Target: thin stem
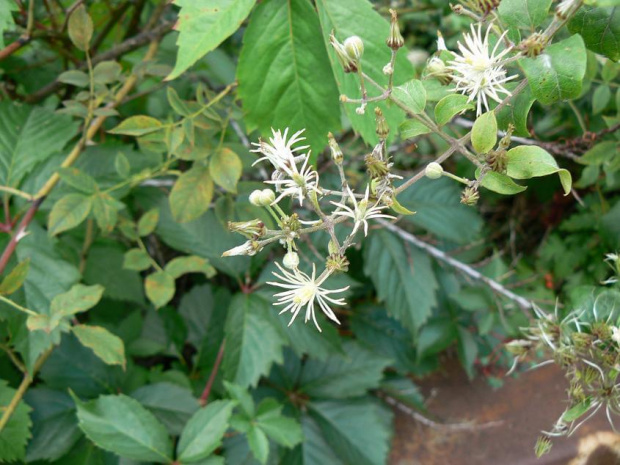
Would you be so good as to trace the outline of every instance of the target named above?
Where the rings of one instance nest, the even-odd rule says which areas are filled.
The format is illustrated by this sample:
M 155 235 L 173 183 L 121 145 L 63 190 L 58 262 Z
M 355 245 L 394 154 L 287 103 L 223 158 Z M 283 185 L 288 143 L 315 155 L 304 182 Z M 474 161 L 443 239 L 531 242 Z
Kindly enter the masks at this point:
M 22 373 L 26 373 L 27 370 L 25 366 L 15 353 L 9 346 L 4 344 L 0 344 L 0 348 L 5 351 L 7 355 L 12 362 Z
M 575 105 L 571 100 L 568 100 L 567 102 L 569 106 L 575 115 L 578 121 L 578 123 L 584 134 L 588 132 L 588 130 L 585 122 L 577 107 Z
M 203 407 L 207 405 L 209 396 L 215 379 L 217 374 L 224 355 L 225 345 L 226 340 L 224 338 L 220 345 L 218 353 L 214 364 L 211 372 L 204 389 L 199 399 L 199 404 Z
M 30 385 L 32 384 L 35 375 L 47 359 L 53 350 L 53 347 L 42 354 L 35 363 L 32 374 L 26 372 L 22 381 L 15 394 L 6 408 L 0 420 L 0 434 L 9 421 Z
M 87 220 L 86 232 L 83 244 L 80 255 L 79 272 L 83 275 L 86 265 L 86 261 L 89 249 L 92 244 L 94 237 L 94 221 L 92 218 Z
M 0 301 L 5 303 L 17 310 L 31 316 L 36 316 L 39 315 L 35 312 L 18 304 L 7 298 L 2 295 L 0 295 Z
M 141 239 L 142 238 L 138 238 L 137 241 L 139 248 L 147 255 L 152 266 L 158 271 L 163 271 L 163 269 L 155 260 L 150 254 L 147 249 L 144 243 Z
M 11 187 L 7 186 L 0 186 L 0 191 L 6 192 L 11 194 L 16 195 L 25 199 L 31 201 L 33 200 L 33 196 L 27 193 Z

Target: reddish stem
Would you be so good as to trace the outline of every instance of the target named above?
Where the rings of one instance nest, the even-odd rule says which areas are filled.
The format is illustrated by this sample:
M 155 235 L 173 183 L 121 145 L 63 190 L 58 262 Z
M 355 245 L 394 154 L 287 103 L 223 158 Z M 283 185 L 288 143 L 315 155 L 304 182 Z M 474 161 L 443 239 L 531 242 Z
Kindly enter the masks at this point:
M 211 373 L 199 400 L 199 404 L 203 407 L 207 404 L 211 389 L 216 376 L 223 358 L 224 351 L 225 345 L 225 338 L 221 344 Z
M 11 239 L 2 253 L 0 257 L 0 274 L 4 271 L 18 243 L 24 236 L 26 230 L 44 199 L 44 197 L 34 200 L 19 224 Z

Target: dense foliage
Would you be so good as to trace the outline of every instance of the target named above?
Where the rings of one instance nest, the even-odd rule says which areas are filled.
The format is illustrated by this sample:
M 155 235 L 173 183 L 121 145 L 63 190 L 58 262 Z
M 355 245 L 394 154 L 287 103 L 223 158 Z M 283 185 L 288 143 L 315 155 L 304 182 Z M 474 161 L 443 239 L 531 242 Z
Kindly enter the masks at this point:
M 620 413 L 617 383 L 620 339 L 617 283 L 604 258 L 618 275 L 620 238 L 620 83 L 620 0 L 466 0 L 452 6 L 443 0 L 173 0 L 0 0 L 0 192 L 3 214 L 0 224 L 0 462 L 78 464 L 166 463 L 171 464 L 379 464 L 387 462 L 393 430 L 390 404 L 401 403 L 424 414 L 423 400 L 413 380 L 441 368 L 442 357 L 457 356 L 469 377 L 484 376 L 497 387 L 513 361 L 535 363 L 548 354 L 568 372 L 570 402 L 565 413 L 536 446 L 538 454 L 548 450 L 550 436 L 569 434 L 592 412 Z

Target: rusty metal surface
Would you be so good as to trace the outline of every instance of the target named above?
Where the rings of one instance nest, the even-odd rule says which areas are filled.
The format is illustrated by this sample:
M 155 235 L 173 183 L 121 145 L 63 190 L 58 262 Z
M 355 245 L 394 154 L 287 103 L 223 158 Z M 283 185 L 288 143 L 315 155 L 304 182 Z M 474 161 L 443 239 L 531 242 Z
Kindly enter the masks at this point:
M 438 420 L 445 426 L 430 426 L 396 408 L 395 436 L 390 459 L 390 465 L 539 465 L 580 464 L 595 465 L 620 464 L 620 460 L 606 447 L 598 447 L 597 431 L 611 431 L 604 414 L 598 415 L 578 430 L 572 438 L 556 438 L 551 453 L 538 460 L 532 451 L 540 429 L 548 429 L 564 410 L 566 384 L 561 372 L 553 366 L 544 367 L 508 380 L 502 388 L 494 389 L 482 378 L 470 382 L 457 364 L 449 363 L 445 372 L 418 382 L 428 400 L 427 406 L 434 419 Z M 586 441 L 591 450 L 597 449 L 598 459 L 594 456 L 574 460 L 578 453 L 578 446 L 583 448 Z M 620 450 L 620 440 L 617 436 L 606 433 L 605 437 L 615 444 L 615 450 Z

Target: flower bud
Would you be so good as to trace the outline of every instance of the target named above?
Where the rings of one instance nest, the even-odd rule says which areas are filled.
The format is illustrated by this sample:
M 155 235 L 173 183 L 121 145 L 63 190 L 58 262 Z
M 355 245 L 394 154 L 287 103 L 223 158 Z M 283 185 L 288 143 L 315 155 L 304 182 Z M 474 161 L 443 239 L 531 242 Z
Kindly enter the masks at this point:
M 355 110 L 357 115 L 365 115 L 366 103 L 365 103 L 361 105 Z
M 327 258 L 326 263 L 326 269 L 333 273 L 346 272 L 348 271 L 349 263 L 348 259 L 345 256 L 338 253 L 333 253 Z
M 425 176 L 429 178 L 430 179 L 437 179 L 441 177 L 442 177 L 444 170 L 442 166 L 438 163 L 434 162 L 430 162 L 427 166 L 425 170 Z
M 552 446 L 551 440 L 546 436 L 538 436 L 535 446 L 535 453 L 538 458 L 546 454 L 551 450 Z
M 364 44 L 361 38 L 357 36 L 352 36 L 345 39 L 343 44 L 345 52 L 347 53 L 348 57 L 358 63 L 362 56 L 364 52 Z
M 292 251 L 290 251 L 284 256 L 283 260 L 283 264 L 286 268 L 293 269 L 297 268 L 299 264 L 299 257 L 297 253 Z
M 266 230 L 265 224 L 259 219 L 254 220 L 241 222 L 228 222 L 228 227 L 231 232 L 235 232 L 239 233 L 243 235 L 249 239 L 257 239 L 261 237 L 265 234 Z
M 250 195 L 249 197 L 249 201 L 252 205 L 257 206 L 262 206 L 261 199 L 261 190 L 254 190 Z
M 389 133 L 389 127 L 385 118 L 380 108 L 376 106 L 375 111 L 376 133 L 380 139 L 384 140 L 388 137 Z
M 397 14 L 395 10 L 391 9 L 390 8 L 391 18 L 390 34 L 386 42 L 386 43 L 392 50 L 396 51 L 400 48 L 404 46 L 404 40 L 399 30 Z
M 260 192 L 260 202 L 263 204 L 260 206 L 267 206 L 272 204 L 275 200 L 275 193 L 270 189 L 265 189 L 261 191 Z
M 333 47 L 336 54 L 338 60 L 342 66 L 345 73 L 357 72 L 358 68 L 358 62 L 350 57 L 344 47 L 344 45 L 337 41 L 333 33 L 330 36 L 330 42 Z
M 443 36 L 441 32 L 439 31 L 437 31 L 437 37 L 438 35 L 437 44 L 437 49 L 439 52 L 448 50 Z
M 479 195 L 478 190 L 474 187 L 466 187 L 462 192 L 461 199 L 461 203 L 468 206 L 472 206 L 476 205 L 479 199 Z
M 332 158 L 337 165 L 342 165 L 343 159 L 343 153 L 338 143 L 335 139 L 331 131 L 328 135 L 328 141 L 330 148 Z
M 262 248 L 257 241 L 248 241 L 243 244 L 226 251 L 222 255 L 222 257 L 239 256 L 252 256 L 256 254 Z
M 438 57 L 434 57 L 429 60 L 427 65 L 426 70 L 427 75 L 437 78 L 441 83 L 445 85 L 449 84 L 452 80 L 452 75 L 450 71 L 442 59 Z

